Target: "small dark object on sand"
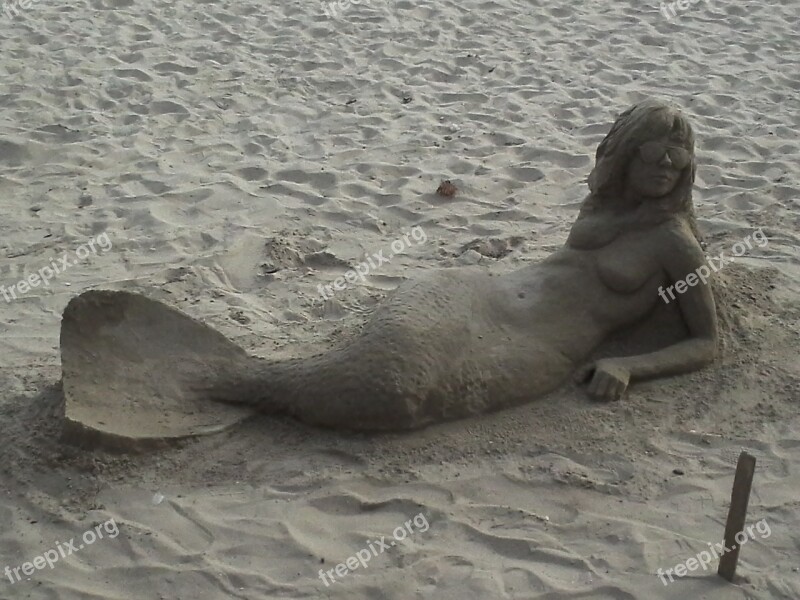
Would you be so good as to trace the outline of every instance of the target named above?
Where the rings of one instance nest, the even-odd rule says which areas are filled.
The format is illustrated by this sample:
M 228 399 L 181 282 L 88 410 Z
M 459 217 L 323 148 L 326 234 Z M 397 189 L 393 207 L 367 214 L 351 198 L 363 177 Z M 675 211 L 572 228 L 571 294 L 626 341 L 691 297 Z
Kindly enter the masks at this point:
M 437 195 L 448 197 L 452 197 L 456 194 L 457 190 L 456 186 L 449 180 L 444 180 L 446 181 L 442 181 L 436 191 Z

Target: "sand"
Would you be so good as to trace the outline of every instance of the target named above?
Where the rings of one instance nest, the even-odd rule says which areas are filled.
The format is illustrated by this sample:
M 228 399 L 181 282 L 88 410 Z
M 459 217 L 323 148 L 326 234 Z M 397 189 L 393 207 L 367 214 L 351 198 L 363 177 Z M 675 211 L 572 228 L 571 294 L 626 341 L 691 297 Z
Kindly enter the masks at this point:
M 795 3 L 693 3 L 670 22 L 654 3 L 388 2 L 348 4 L 332 19 L 317 1 L 215 3 L 41 0 L 9 18 L 0 5 L 0 253 L 0 284 L 7 288 L 94 240 L 96 248 L 48 283 L 0 303 L 0 521 L 0 569 L 19 566 L 111 519 L 119 530 L 14 583 L 0 572 L 0 599 L 93 599 L 345 598 L 352 599 L 795 599 L 800 597 L 800 419 L 798 415 L 800 124 L 798 103 L 800 52 Z M 760 226 L 769 239 L 722 270 L 717 287 L 723 318 L 724 354 L 714 366 L 692 375 L 632 387 L 623 402 L 597 406 L 574 386 L 518 409 L 402 435 L 358 436 L 319 431 L 282 419 L 257 417 L 227 432 L 149 454 L 121 455 L 61 444 L 58 340 L 60 316 L 70 297 L 88 288 L 123 289 L 145 293 L 207 323 L 254 354 L 279 357 L 318 351 L 349 338 L 389 290 L 423 270 L 476 262 L 504 272 L 545 256 L 563 243 L 580 204 L 596 146 L 620 110 L 649 95 L 684 107 L 698 134 L 697 213 L 709 255 L 718 255 Z M 664 586 L 656 573 L 691 558 L 721 539 L 736 457 L 745 448 L 759 459 L 748 522 L 767 520 L 770 536 L 756 535 L 743 549 L 735 586 L 701 569 Z M 421 513 L 428 524 L 327 587 L 319 576 Z M 428 235 L 325 301 L 318 290 L 418 226 Z M 444 178 L 459 188 L 449 199 L 433 193 Z

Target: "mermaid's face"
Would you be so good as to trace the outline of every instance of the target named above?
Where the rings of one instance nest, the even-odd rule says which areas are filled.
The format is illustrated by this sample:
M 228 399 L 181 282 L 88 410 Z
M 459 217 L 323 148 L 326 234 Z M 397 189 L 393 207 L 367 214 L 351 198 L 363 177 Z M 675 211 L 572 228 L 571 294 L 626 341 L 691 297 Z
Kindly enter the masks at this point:
M 677 141 L 665 136 L 644 143 L 638 149 L 629 167 L 627 177 L 627 185 L 630 192 L 646 198 L 659 198 L 671 193 L 680 179 L 681 171 L 688 166 L 691 161 L 691 152 L 685 148 Z

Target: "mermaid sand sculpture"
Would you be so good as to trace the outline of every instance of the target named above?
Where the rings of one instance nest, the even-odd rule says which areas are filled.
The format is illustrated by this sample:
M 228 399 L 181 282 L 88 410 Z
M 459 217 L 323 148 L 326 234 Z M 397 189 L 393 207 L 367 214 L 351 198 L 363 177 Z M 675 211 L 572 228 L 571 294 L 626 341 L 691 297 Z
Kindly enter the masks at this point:
M 358 337 L 342 347 L 315 356 L 278 361 L 251 357 L 213 330 L 156 301 L 125 292 L 90 291 L 70 301 L 62 326 L 62 353 L 68 432 L 96 435 L 128 445 L 219 430 L 257 411 L 290 415 L 308 424 L 354 430 L 402 430 L 469 416 L 532 401 L 563 385 L 574 373 L 586 378 L 590 395 L 607 400 L 620 398 L 631 381 L 694 371 L 714 360 L 718 332 L 711 287 L 704 282 L 687 289 L 674 303 L 684 327 L 683 339 L 646 352 L 585 362 L 595 349 L 619 331 L 645 321 L 662 302 L 663 288 L 684 278 L 706 262 L 695 231 L 691 192 L 695 174 L 694 137 L 689 124 L 676 108 L 648 100 L 623 112 L 599 147 L 587 197 L 563 247 L 544 260 L 504 275 L 475 267 L 438 270 L 400 285 L 375 312 Z

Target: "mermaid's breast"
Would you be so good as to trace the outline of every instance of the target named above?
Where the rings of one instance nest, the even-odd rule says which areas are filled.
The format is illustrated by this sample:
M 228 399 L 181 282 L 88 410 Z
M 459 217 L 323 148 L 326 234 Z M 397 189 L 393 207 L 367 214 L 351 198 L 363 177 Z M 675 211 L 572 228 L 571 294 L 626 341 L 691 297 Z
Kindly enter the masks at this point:
M 612 248 L 602 251 L 597 255 L 596 262 L 597 273 L 603 284 L 611 290 L 621 294 L 631 294 L 642 288 L 653 276 L 659 270 L 659 266 L 652 256 L 643 253 L 632 245 L 628 248 L 621 248 L 617 243 Z

